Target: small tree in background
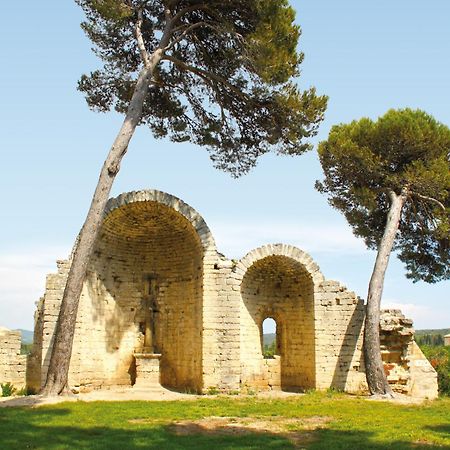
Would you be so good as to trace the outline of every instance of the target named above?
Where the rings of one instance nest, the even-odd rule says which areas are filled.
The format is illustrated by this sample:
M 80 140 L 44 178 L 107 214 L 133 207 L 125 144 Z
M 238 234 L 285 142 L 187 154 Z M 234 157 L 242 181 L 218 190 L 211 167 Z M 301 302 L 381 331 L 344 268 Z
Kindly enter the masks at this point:
M 294 82 L 304 55 L 296 51 L 301 28 L 294 24 L 295 12 L 285 0 L 76 0 L 87 15 L 82 27 L 94 45 L 94 51 L 104 63 L 103 68 L 82 77 L 78 85 L 91 109 L 103 112 L 113 109 L 125 115 L 124 121 L 104 163 L 86 220 L 79 235 L 62 301 L 44 393 L 51 396 L 67 390 L 67 379 L 79 299 L 88 263 L 100 226 L 112 184 L 137 124 L 149 125 L 155 137 L 168 137 L 175 142 L 189 141 L 207 148 L 216 167 L 231 172 L 235 177 L 245 173 L 254 165 L 259 156 L 270 151 L 288 154 L 299 154 L 312 147 L 304 139 L 315 135 L 326 108 L 326 98 L 316 95 L 314 88 L 301 92 Z
M 433 367 L 436 371 L 438 376 L 438 380 L 439 392 L 441 395 L 450 396 L 450 347 L 441 345 L 440 346 L 428 345 L 422 345 L 421 348 L 427 358 L 430 362 Z
M 318 190 L 327 195 L 332 206 L 343 212 L 355 235 L 363 238 L 368 248 L 377 250 L 377 255 L 368 290 L 364 337 L 364 345 L 366 373 L 369 388 L 372 395 L 392 395 L 384 370 L 381 356 L 379 331 L 380 307 L 385 273 L 392 250 L 397 250 L 399 259 L 405 263 L 408 277 L 415 281 L 422 280 L 431 283 L 450 278 L 450 243 L 449 239 L 450 175 L 449 167 L 450 131 L 448 127 L 437 122 L 433 117 L 419 110 L 404 109 L 389 111 L 375 122 L 367 118 L 333 127 L 327 140 L 319 144 L 319 156 L 325 176 L 324 181 L 316 183 Z

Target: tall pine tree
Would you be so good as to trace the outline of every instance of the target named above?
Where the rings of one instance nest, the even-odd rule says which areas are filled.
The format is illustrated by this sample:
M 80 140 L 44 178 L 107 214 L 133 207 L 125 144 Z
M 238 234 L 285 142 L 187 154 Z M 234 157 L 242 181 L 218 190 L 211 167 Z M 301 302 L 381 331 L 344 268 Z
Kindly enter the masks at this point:
M 377 250 L 377 255 L 368 290 L 364 342 L 366 373 L 369 389 L 373 395 L 393 395 L 387 382 L 380 353 L 379 319 L 384 278 L 391 252 L 396 250 L 401 261 L 405 263 L 408 277 L 415 281 L 422 280 L 431 283 L 450 278 L 450 162 L 450 129 L 426 113 L 418 110 L 405 109 L 389 111 L 375 122 L 366 118 L 351 123 L 334 126 L 327 140 L 319 144 L 319 156 L 325 176 L 324 181 L 317 183 L 317 188 L 328 196 L 331 205 L 342 212 L 356 235 L 363 238 L 369 248 Z
M 316 95 L 314 88 L 301 92 L 295 83 L 304 54 L 297 52 L 300 28 L 294 24 L 295 13 L 285 0 L 77 0 L 87 18 L 81 25 L 93 44 L 95 53 L 103 62 L 102 68 L 82 77 L 78 85 L 91 109 L 104 112 L 113 109 L 125 115 L 124 121 L 105 160 L 86 220 L 79 235 L 62 301 L 44 394 L 55 395 L 67 391 L 68 372 L 79 299 L 88 263 L 101 222 L 112 184 L 136 127 L 147 124 L 155 137 L 168 137 L 175 142 L 189 141 L 207 148 L 216 167 L 237 176 L 247 172 L 261 155 L 270 151 L 286 154 L 299 154 L 311 148 L 306 139 L 315 135 L 326 108 L 326 97 Z

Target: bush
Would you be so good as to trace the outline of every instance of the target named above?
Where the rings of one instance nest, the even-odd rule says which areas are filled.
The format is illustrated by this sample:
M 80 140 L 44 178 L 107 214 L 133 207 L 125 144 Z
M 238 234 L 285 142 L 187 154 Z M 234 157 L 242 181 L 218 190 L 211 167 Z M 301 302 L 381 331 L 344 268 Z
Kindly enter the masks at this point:
M 11 396 L 16 392 L 16 388 L 9 382 L 5 383 L 0 385 L 2 392 L 2 397 L 7 397 Z
M 272 343 L 264 345 L 263 356 L 264 358 L 269 359 L 274 359 L 275 354 L 276 350 L 276 341 L 275 339 Z
M 32 350 L 33 344 L 28 344 L 22 343 L 21 346 L 21 353 L 22 355 L 26 355 L 30 354 Z
M 423 345 L 421 348 L 427 358 L 435 369 L 438 375 L 438 379 L 439 393 L 442 395 L 450 396 L 450 347 L 441 346 L 437 346 Z

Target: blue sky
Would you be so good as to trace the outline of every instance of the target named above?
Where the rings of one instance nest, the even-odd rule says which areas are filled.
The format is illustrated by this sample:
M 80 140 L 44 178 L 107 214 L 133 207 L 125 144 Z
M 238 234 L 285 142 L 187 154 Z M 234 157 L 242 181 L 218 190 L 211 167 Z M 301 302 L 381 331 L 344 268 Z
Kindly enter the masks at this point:
M 80 75 L 97 67 L 98 62 L 79 26 L 83 14 L 73 1 L 7 2 L 2 6 L 2 25 L 0 29 L 0 74 L 1 178 L 2 205 L 0 209 L 0 325 L 32 329 L 34 303 L 44 291 L 45 274 L 55 270 L 55 260 L 66 257 L 85 216 L 101 165 L 122 119 L 114 114 L 97 114 L 89 111 L 81 94 L 76 91 L 76 82 Z M 113 195 L 132 190 L 154 188 L 179 196 L 202 214 L 214 234 L 219 250 L 229 257 L 239 258 L 256 246 L 271 242 L 288 242 L 308 251 L 319 265 L 327 278 L 339 280 L 364 298 L 375 255 L 353 236 L 343 217 L 328 206 L 326 199 L 314 190 L 314 182 L 322 176 L 315 151 L 297 158 L 266 155 L 250 174 L 236 181 L 214 169 L 205 149 L 153 139 L 147 128 L 137 130 L 113 189 Z M 299 85 L 306 88 L 312 85 L 330 97 L 326 118 L 314 143 L 326 138 L 331 125 L 367 116 L 375 119 L 391 108 L 413 107 L 423 109 L 445 124 L 450 125 L 450 4 L 447 0 L 345 1 L 293 0 L 298 22 L 304 29 L 299 48 L 306 53 Z M 401 262 L 392 257 L 385 284 L 383 305 L 397 306 L 414 319 L 417 328 L 450 327 L 450 281 L 432 285 L 407 281 Z

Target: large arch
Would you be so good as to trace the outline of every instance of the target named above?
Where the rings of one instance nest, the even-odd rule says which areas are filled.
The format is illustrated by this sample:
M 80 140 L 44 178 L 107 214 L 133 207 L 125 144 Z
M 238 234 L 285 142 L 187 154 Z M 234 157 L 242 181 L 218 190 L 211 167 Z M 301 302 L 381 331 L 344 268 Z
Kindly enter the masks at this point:
M 292 246 L 280 244 L 261 247 L 248 253 L 238 264 L 236 270 L 242 278 L 240 291 L 241 295 L 241 382 L 245 385 L 278 388 L 275 374 L 279 371 L 278 377 L 280 389 L 291 390 L 304 390 L 315 387 L 316 379 L 315 353 L 314 294 L 315 289 L 324 279 L 318 267 L 307 254 Z M 278 367 L 272 362 L 264 361 L 261 344 L 262 323 L 269 316 L 276 321 L 280 357 Z
M 202 384 L 203 257 L 206 251 L 215 247 L 213 238 L 205 222 L 197 212 L 176 197 L 157 191 L 140 191 L 123 194 L 108 202 L 102 226 L 89 265 L 78 318 L 78 326 L 86 338 L 78 344 L 85 349 L 78 354 L 88 353 L 89 359 L 79 361 L 80 373 L 94 384 L 129 384 L 134 382 L 133 353 L 143 348 L 143 326 L 146 308 L 144 298 L 150 282 L 156 284 L 157 300 L 154 306 L 154 351 L 161 354 L 161 384 L 177 389 L 201 391 Z

